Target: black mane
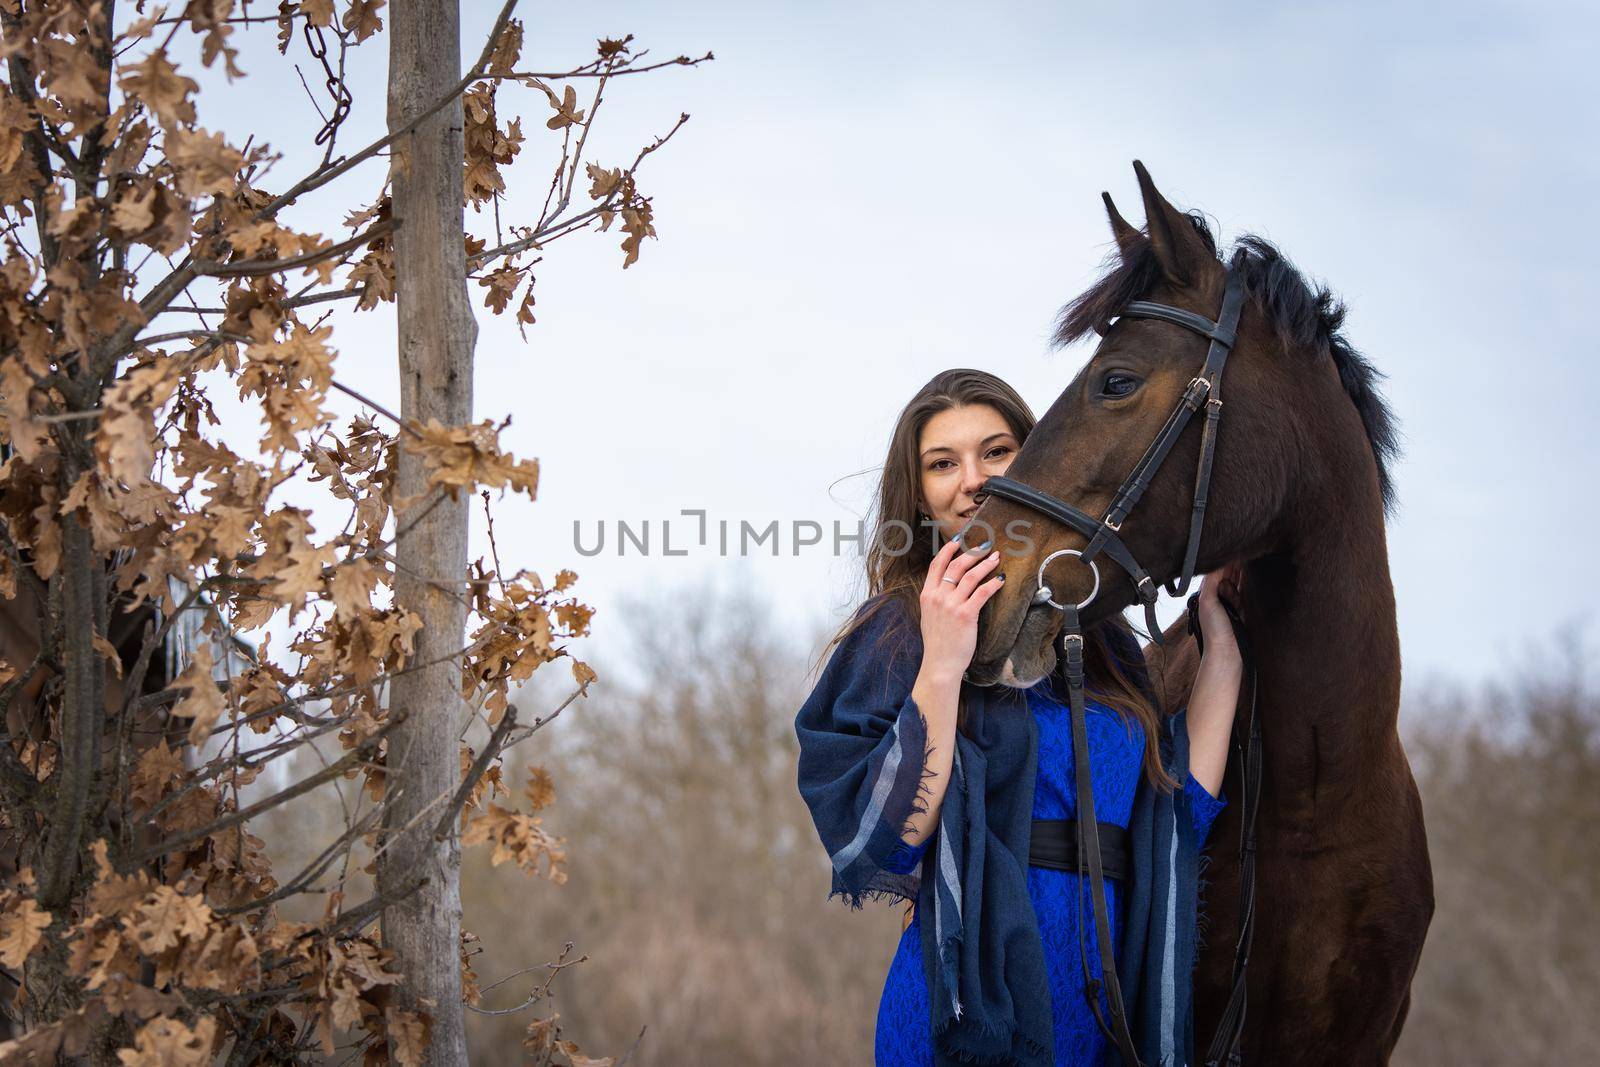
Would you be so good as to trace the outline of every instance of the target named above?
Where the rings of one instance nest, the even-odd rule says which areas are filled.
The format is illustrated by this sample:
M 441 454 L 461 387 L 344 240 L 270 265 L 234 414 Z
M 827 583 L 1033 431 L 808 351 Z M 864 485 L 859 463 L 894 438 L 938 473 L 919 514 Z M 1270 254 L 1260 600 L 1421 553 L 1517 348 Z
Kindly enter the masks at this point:
M 1343 387 L 1358 411 L 1376 461 L 1385 513 L 1392 511 L 1396 493 L 1390 466 L 1399 453 L 1399 424 L 1377 387 L 1384 377 L 1340 332 L 1347 309 L 1326 287 L 1310 283 L 1270 241 L 1248 234 L 1234 244 L 1230 267 L 1242 274 L 1247 294 L 1265 313 L 1285 350 L 1307 350 L 1333 359 Z M 1114 252 L 1110 265 L 1099 281 L 1065 307 L 1059 315 L 1054 340 L 1058 346 L 1070 344 L 1092 332 L 1102 332 L 1125 304 L 1142 297 L 1158 282 L 1160 271 L 1147 238 L 1127 253 Z M 1218 245 L 1205 219 L 1196 212 L 1187 216 L 1205 245 L 1215 254 Z

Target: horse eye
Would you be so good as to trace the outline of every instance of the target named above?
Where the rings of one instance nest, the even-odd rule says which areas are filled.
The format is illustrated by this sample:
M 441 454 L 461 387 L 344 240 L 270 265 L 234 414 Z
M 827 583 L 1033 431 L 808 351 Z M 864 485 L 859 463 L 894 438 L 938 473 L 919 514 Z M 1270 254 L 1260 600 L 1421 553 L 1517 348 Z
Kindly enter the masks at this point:
M 1140 384 L 1139 380 L 1129 375 L 1113 373 L 1107 376 L 1102 386 L 1102 394 L 1108 397 L 1117 398 L 1126 397 L 1136 390 Z

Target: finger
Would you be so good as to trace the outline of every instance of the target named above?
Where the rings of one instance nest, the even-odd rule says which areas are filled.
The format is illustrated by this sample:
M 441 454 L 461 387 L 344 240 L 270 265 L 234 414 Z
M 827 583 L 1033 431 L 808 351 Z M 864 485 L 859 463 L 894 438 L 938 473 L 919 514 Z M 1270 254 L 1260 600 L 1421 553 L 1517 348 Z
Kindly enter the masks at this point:
M 979 608 L 984 604 L 1003 587 L 1005 578 L 1003 573 L 994 576 L 980 584 L 968 601 L 969 605 Z
M 1243 574 L 1242 564 L 1238 561 L 1233 561 L 1220 573 L 1219 594 L 1225 596 L 1231 601 L 1237 600 L 1240 591 Z
M 971 567 L 963 576 L 957 586 L 957 593 L 964 597 L 970 597 L 977 585 L 993 572 L 1002 557 L 999 552 L 993 552 Z
M 968 552 L 963 552 L 959 554 L 950 562 L 945 571 L 943 577 L 956 579 L 958 583 L 968 570 L 992 553 L 987 553 L 987 543 Z
M 930 564 L 924 585 L 924 590 L 928 591 L 934 589 L 945 574 L 947 567 L 958 551 L 961 542 L 950 540 L 945 543 L 935 555 Z

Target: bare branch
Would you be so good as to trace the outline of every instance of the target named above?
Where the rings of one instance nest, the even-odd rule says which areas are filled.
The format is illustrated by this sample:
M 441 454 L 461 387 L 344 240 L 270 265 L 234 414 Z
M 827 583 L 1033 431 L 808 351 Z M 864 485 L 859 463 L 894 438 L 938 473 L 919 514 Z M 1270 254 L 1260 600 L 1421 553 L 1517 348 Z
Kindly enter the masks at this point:
M 330 766 L 264 799 L 205 825 L 185 831 L 149 846 L 131 858 L 120 861 L 116 867 L 125 873 L 130 872 L 164 855 L 181 850 L 214 834 L 237 825 L 275 808 L 340 776 L 347 770 L 362 763 L 377 750 L 379 741 L 406 717 L 405 711 L 392 711 L 380 728 L 361 740 L 354 749 Z
M 469 258 L 468 267 L 475 270 L 492 259 L 513 255 L 539 246 L 576 228 L 578 223 L 586 224 L 605 212 L 618 210 L 620 206 L 617 202 L 618 192 L 624 183 L 619 183 L 617 188 L 602 201 L 575 216 L 553 219 L 531 235 L 481 252 Z M 686 123 L 690 116 L 683 112 L 671 129 L 640 151 L 633 163 L 624 173 L 625 178 L 635 175 L 646 157 L 663 147 Z
M 605 78 L 644 73 L 673 66 L 692 67 L 714 60 L 714 54 L 710 51 L 695 59 L 681 55 L 672 59 L 641 66 L 617 66 L 607 70 L 600 59 L 580 67 L 561 72 L 547 72 L 517 71 L 501 76 L 506 79 L 553 81 L 581 78 Z M 635 59 L 642 58 L 646 53 L 641 52 Z
M 343 255 L 396 229 L 400 224 L 400 219 L 387 219 L 374 224 L 362 233 L 322 249 L 283 259 L 228 263 L 206 260 L 194 260 L 193 267 L 197 274 L 219 277 L 256 276 L 281 272 L 311 265 Z
M 492 761 L 500 755 L 506 745 L 506 740 L 516 725 L 517 709 L 515 704 L 510 704 L 500 722 L 464 777 L 446 810 L 436 824 L 433 835 L 436 841 L 442 841 L 448 838 L 467 800 Z

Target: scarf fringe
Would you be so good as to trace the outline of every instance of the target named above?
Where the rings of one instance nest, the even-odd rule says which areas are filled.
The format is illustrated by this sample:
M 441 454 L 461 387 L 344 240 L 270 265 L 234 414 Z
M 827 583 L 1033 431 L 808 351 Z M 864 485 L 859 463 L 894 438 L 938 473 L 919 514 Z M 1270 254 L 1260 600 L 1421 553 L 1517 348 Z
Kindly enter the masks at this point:
M 915 869 L 904 874 L 889 871 L 881 867 L 869 877 L 867 886 L 855 891 L 841 886 L 831 889 L 827 899 L 841 898 L 851 910 L 862 910 L 867 900 L 892 903 L 908 902 L 915 905 L 920 884 L 920 871 Z M 928 781 L 937 776 L 937 771 L 929 767 L 935 748 L 929 739 L 928 721 L 920 708 L 915 708 L 925 740 L 916 791 L 912 798 L 910 810 L 901 821 L 898 842 L 886 861 L 911 848 L 903 840 L 913 829 L 912 816 L 929 812 L 934 793 Z
M 1050 1049 L 1016 1032 L 1015 1027 L 1004 1025 L 986 1025 L 976 1020 L 965 1025 L 976 1032 L 953 1033 L 950 1028 L 954 1020 L 954 1015 L 946 1015 L 934 1034 L 940 1053 L 958 1062 L 990 1067 L 1023 1062 L 1047 1063 L 1051 1057 Z M 1002 1052 L 985 1051 L 952 1044 L 957 1039 L 970 1039 L 975 1036 L 986 1041 L 1003 1041 L 1009 1046 Z M 1012 1046 L 1020 1043 L 1027 1060 L 1019 1061 Z
M 851 910 L 862 910 L 867 901 L 884 902 L 893 904 L 908 901 L 915 902 L 915 889 L 905 892 L 886 887 L 870 887 L 859 890 L 833 889 L 828 895 L 828 899 L 840 898 Z

